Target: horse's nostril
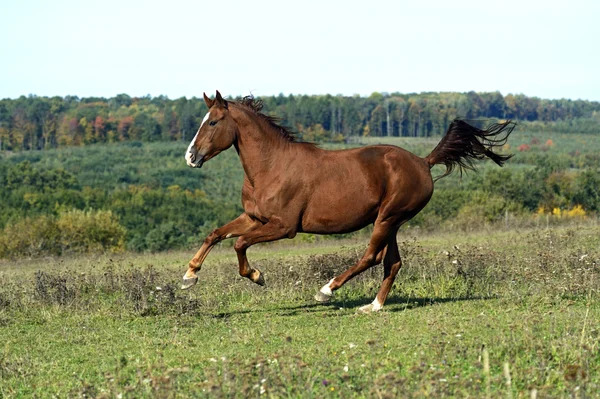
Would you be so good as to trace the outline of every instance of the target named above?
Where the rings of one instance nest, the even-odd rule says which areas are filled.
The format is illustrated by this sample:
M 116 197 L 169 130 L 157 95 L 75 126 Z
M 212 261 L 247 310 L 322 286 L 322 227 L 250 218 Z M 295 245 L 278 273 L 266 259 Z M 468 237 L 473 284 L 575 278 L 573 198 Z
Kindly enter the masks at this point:
M 194 162 L 195 158 L 194 154 L 191 152 L 189 152 L 189 158 L 191 162 Z

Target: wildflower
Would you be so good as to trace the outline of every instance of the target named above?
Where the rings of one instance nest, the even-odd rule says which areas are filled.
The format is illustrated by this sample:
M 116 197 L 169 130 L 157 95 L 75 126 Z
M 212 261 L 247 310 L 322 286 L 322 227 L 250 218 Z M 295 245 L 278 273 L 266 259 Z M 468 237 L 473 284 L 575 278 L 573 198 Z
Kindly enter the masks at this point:
M 572 217 L 583 217 L 587 214 L 581 205 L 575 205 L 572 209 L 566 212 L 567 216 Z
M 540 207 L 539 207 L 536 213 L 539 216 L 544 215 L 546 211 L 544 207 L 542 206 Z

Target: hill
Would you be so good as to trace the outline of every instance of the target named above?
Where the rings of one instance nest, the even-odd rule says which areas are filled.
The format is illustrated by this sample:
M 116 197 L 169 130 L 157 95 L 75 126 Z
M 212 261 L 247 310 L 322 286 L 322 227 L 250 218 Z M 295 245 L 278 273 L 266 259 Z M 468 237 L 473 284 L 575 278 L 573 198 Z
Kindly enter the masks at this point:
M 97 250 L 98 246 L 113 250 L 156 251 L 197 246 L 207 233 L 237 216 L 241 211 L 240 195 L 243 173 L 238 157 L 233 150 L 227 151 L 198 170 L 189 169 L 182 160 L 186 145 L 179 142 L 125 142 L 3 154 L 0 158 L 0 198 L 2 205 L 0 216 L 0 256 L 57 254 Z M 426 229 L 448 227 L 464 229 L 492 223 L 538 223 L 541 216 L 550 214 L 557 223 L 561 217 L 592 215 L 600 209 L 600 142 L 590 135 L 584 134 L 533 133 L 520 130 L 514 132 L 505 151 L 516 153 L 507 166 L 501 169 L 484 163 L 477 166 L 479 171 L 462 177 L 455 175 L 438 182 L 431 202 L 408 226 Z M 337 149 L 382 142 L 400 145 L 422 156 L 427 155 L 440 138 L 369 138 L 356 139 L 354 144 L 325 144 L 327 148 Z M 434 175 L 442 173 L 434 169 Z

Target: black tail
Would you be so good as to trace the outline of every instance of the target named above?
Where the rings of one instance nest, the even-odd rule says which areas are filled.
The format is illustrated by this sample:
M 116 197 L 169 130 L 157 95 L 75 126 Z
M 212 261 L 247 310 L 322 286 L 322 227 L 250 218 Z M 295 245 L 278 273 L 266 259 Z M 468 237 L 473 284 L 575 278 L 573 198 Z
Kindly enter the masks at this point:
M 447 167 L 445 173 L 435 179 L 435 181 L 450 174 L 458 165 L 461 175 L 464 169 L 474 170 L 473 160 L 482 160 L 486 158 L 490 159 L 500 166 L 513 155 L 501 155 L 491 151 L 496 147 L 500 147 L 504 145 L 516 125 L 514 122 L 509 121 L 490 125 L 484 130 L 474 127 L 459 119 L 455 119 L 450 125 L 445 135 L 431 153 L 423 159 L 431 166 L 438 164 L 443 164 Z

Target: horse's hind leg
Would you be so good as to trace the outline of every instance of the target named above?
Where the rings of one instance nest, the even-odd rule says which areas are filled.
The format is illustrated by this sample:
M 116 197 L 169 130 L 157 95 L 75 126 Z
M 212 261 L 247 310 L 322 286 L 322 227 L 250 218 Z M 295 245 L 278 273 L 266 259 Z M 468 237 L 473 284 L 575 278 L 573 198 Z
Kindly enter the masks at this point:
M 375 224 L 373 233 L 370 240 L 368 248 L 362 258 L 354 265 L 322 287 L 320 291 L 315 296 L 315 300 L 322 302 L 326 302 L 331 298 L 333 291 L 339 288 L 350 279 L 376 264 L 383 256 L 385 247 L 387 243 L 387 238 L 393 229 L 394 235 L 398 228 L 393 228 L 389 222 L 385 221 L 379 222 L 378 220 Z
M 387 246 L 386 246 L 377 254 L 376 259 L 374 265 L 379 265 L 382 261 L 383 260 L 387 250 Z
M 402 265 L 402 261 L 399 252 L 396 239 L 396 234 L 392 234 L 388 239 L 387 249 L 384 260 L 384 278 L 381 286 L 374 301 L 370 304 L 363 306 L 359 310 L 366 313 L 380 310 L 385 302 L 396 276 Z

